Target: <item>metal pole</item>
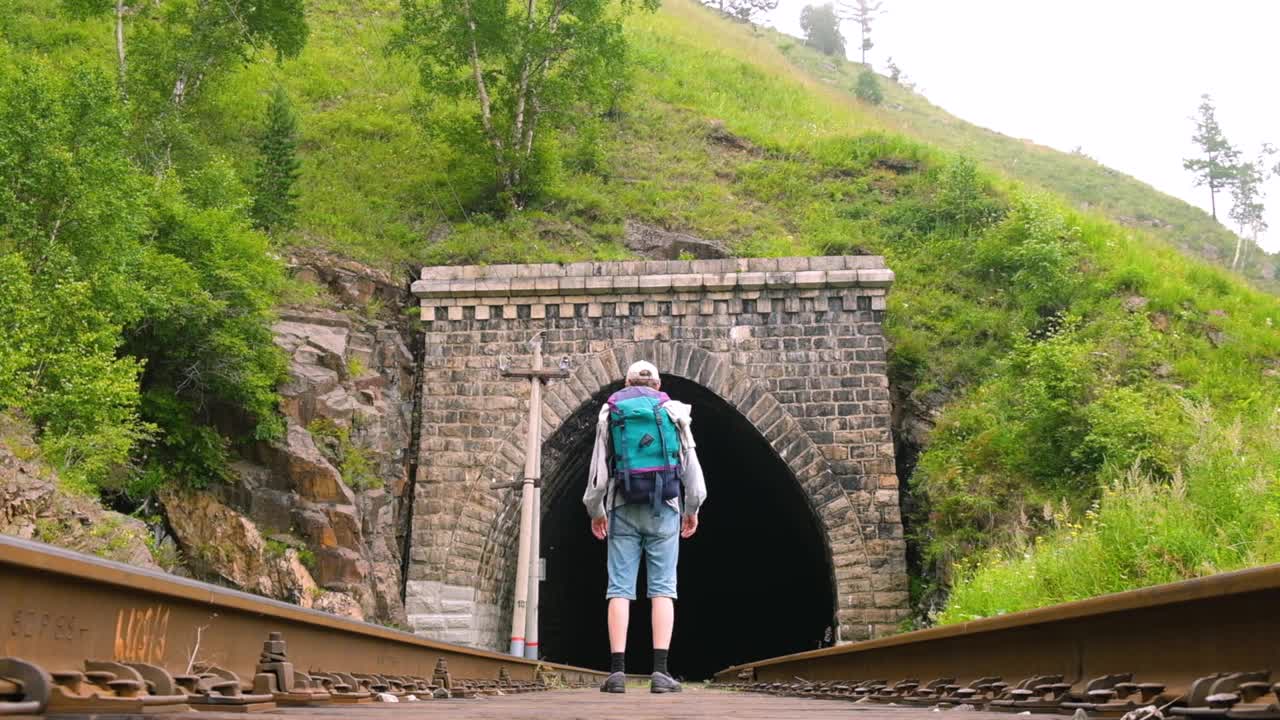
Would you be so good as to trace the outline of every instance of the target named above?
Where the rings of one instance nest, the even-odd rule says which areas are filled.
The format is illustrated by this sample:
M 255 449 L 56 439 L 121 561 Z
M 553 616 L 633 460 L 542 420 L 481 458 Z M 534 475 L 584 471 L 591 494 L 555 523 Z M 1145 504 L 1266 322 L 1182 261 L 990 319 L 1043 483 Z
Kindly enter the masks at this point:
M 525 657 L 527 609 L 529 590 L 529 572 L 534 514 L 534 497 L 535 485 L 540 475 L 539 455 L 540 451 L 541 379 L 536 372 L 542 369 L 542 351 L 541 338 L 536 336 L 531 342 L 533 353 L 532 373 L 530 377 L 530 398 L 525 472 L 522 485 L 520 527 L 510 650 L 510 654 L 517 657 Z
M 539 629 L 538 625 L 541 571 L 540 537 L 541 525 L 541 489 L 540 484 L 534 488 L 533 513 L 533 526 L 531 542 L 531 560 L 526 634 L 525 657 L 529 659 L 539 659 Z M 541 438 L 539 433 L 539 448 Z M 539 466 L 541 453 L 539 451 Z
M 540 537 L 542 509 L 541 502 L 541 483 L 537 482 L 533 490 L 533 518 L 531 540 L 531 554 L 529 574 L 529 590 L 526 620 L 526 640 L 524 656 L 529 659 L 538 659 L 540 649 L 538 620 L 539 610 L 541 567 Z M 541 415 L 539 416 L 535 438 L 536 456 L 539 479 L 542 459 Z

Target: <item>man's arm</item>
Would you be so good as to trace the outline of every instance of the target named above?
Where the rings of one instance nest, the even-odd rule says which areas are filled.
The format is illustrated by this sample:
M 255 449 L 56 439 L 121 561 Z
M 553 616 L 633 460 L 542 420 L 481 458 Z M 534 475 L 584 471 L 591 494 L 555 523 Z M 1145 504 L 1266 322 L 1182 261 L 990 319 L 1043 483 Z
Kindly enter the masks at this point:
M 684 490 L 684 515 L 696 516 L 707 496 L 705 481 L 695 447 L 691 447 L 683 450 L 683 457 L 682 482 Z
M 607 466 L 608 407 L 603 408 L 598 419 L 592 457 L 589 468 L 589 476 L 583 502 L 593 522 L 606 517 L 605 500 L 610 479 Z
M 691 432 L 692 408 L 688 404 L 672 401 L 665 406 L 669 415 L 676 424 L 679 434 L 681 446 L 682 481 L 684 492 L 684 514 L 686 518 L 685 538 L 694 532 L 689 527 L 688 517 L 693 516 L 692 528 L 696 529 L 696 517 L 707 496 L 705 481 L 696 450 L 696 443 Z

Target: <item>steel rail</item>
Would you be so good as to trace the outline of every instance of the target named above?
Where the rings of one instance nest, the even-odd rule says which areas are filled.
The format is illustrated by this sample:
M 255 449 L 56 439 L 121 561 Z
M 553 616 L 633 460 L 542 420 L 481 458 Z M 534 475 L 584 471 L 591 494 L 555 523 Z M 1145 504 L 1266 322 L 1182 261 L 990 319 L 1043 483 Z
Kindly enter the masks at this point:
M 1033 675 L 1063 675 L 1062 683 L 1079 683 L 1110 674 L 1132 673 L 1135 682 L 1160 682 L 1172 693 L 1186 692 L 1198 678 L 1221 672 L 1280 670 L 1280 565 L 1269 565 L 1041 608 L 736 665 L 716 673 L 718 683 L 749 679 L 757 682 L 842 681 L 913 678 L 923 682 L 936 677 L 956 678 L 957 686 L 977 678 L 999 676 L 1008 681 Z
M 553 672 L 570 683 L 598 681 L 605 673 L 561 664 L 543 663 L 498 653 L 432 641 L 418 636 L 160 572 L 91 557 L 39 543 L 0 536 L 0 620 L 8 626 L 0 630 L 0 657 L 17 657 L 51 671 L 83 669 L 86 660 L 146 663 L 162 667 L 175 675 L 189 672 L 193 661 L 215 664 L 251 680 L 268 633 L 279 632 L 288 645 L 289 660 L 301 670 L 321 670 L 430 678 L 439 659 L 445 659 L 452 676 L 472 680 L 497 680 L 503 668 L 512 681 L 534 682 L 539 668 Z

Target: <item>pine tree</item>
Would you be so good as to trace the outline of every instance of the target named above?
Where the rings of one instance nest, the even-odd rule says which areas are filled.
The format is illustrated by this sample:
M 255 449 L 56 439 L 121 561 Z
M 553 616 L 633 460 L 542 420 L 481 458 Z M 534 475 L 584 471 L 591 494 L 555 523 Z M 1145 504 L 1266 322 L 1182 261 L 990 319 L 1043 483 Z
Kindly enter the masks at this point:
M 1184 168 L 1196 174 L 1195 183 L 1197 187 L 1207 184 L 1211 195 L 1211 214 L 1216 221 L 1216 192 L 1229 185 L 1236 170 L 1239 153 L 1226 139 L 1215 117 L 1215 108 L 1209 95 L 1204 93 L 1199 109 L 1199 117 L 1195 119 L 1197 129 L 1192 139 L 1200 148 L 1204 157 L 1184 159 Z
M 291 227 L 296 210 L 297 193 L 294 186 L 299 176 L 300 163 L 296 156 L 297 136 L 296 118 L 286 91 L 277 84 L 267 111 L 265 130 L 259 144 L 260 155 L 254 186 L 254 199 L 251 214 L 258 228 L 270 231 Z
M 873 20 L 882 13 L 882 0 L 849 0 L 839 3 L 841 18 L 851 20 L 858 24 L 860 29 L 860 37 L 861 63 L 866 65 L 866 52 L 874 47 L 871 38 L 871 28 Z

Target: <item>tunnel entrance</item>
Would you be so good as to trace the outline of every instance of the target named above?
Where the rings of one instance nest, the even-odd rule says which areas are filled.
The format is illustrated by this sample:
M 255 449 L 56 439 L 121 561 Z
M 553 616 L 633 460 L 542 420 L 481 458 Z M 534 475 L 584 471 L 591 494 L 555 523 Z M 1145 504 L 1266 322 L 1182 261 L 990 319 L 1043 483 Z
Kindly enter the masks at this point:
M 728 666 L 765 657 L 817 648 L 835 623 L 835 594 L 830 556 L 818 521 L 791 470 L 748 420 L 724 400 L 698 384 L 678 377 L 663 377 L 663 389 L 674 399 L 693 404 L 694 432 L 708 487 L 708 502 L 701 512 L 698 534 L 680 544 L 679 595 L 670 663 L 672 674 L 685 679 L 703 679 Z M 545 659 L 591 668 L 608 668 L 606 616 L 606 546 L 590 535 L 588 519 L 580 500 L 585 490 L 596 417 L 606 397 L 622 386 L 620 382 L 601 391 L 572 415 L 543 446 L 543 475 L 545 486 L 542 554 L 546 559 L 546 577 L 541 589 L 540 641 Z M 651 635 L 643 565 L 632 610 L 627 657 L 628 673 L 651 673 Z

